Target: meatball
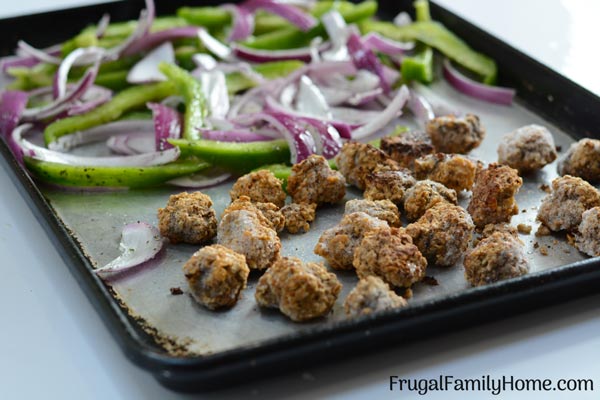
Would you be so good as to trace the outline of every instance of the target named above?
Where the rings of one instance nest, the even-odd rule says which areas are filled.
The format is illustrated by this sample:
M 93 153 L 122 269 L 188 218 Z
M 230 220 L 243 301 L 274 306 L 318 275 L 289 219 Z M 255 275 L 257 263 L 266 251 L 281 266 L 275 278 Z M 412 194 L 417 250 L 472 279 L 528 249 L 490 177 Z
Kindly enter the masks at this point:
M 482 232 L 482 239 L 490 236 L 496 232 L 501 232 L 514 237 L 515 238 L 519 238 L 519 233 L 518 229 L 508 224 L 502 223 L 498 224 L 489 224 L 485 226 Z
M 600 192 L 587 182 L 580 178 L 567 175 L 556 179 L 552 183 L 552 192 L 543 199 L 538 211 L 537 219 L 552 231 L 568 230 L 571 231 L 577 228 L 582 220 L 582 215 L 585 211 L 595 207 L 600 206 Z
M 352 318 L 379 312 L 386 310 L 403 307 L 407 305 L 406 300 L 402 297 L 397 295 L 381 278 L 374 276 L 368 276 L 359 281 L 355 288 L 349 293 L 344 302 L 344 308 L 347 316 Z
M 268 268 L 278 259 L 280 254 L 281 244 L 276 232 L 271 228 L 265 225 L 258 216 L 256 212 L 245 210 L 234 210 L 225 214 L 221 220 L 218 230 L 217 239 L 218 243 L 235 251 L 245 256 L 248 265 L 250 269 L 264 270 Z
M 468 114 L 463 118 L 454 116 L 454 115 L 441 116 L 428 121 L 426 129 L 431 138 L 433 144 L 437 152 L 465 154 L 479 146 L 485 137 L 485 129 L 481 124 L 479 119 L 476 115 Z
M 600 182 L 600 139 L 584 139 L 572 144 L 566 154 L 560 159 L 558 166 L 558 173 L 562 176 L 567 175 L 576 176 L 591 182 Z
M 545 127 L 537 125 L 527 125 L 507 134 L 502 137 L 497 150 L 498 156 L 498 163 L 510 166 L 522 173 L 530 172 L 541 169 L 546 165 L 554 161 L 557 157 L 556 149 L 552 134 Z
M 305 321 L 324 316 L 331 310 L 340 292 L 342 287 L 335 274 L 329 272 L 320 264 L 309 262 L 305 263 L 295 257 L 282 257 L 272 267 L 268 269 L 258 281 L 255 297 L 258 304 L 263 307 L 278 308 L 281 312 L 292 320 L 298 322 Z
M 369 174 L 366 183 L 364 197 L 369 200 L 384 200 L 386 199 L 398 204 L 402 202 L 406 190 L 414 185 L 417 182 L 408 169 L 399 169 L 393 170 L 388 167 L 379 167 L 373 172 Z
M 408 288 L 424 278 L 427 262 L 408 234 L 402 229 L 385 227 L 367 232 L 354 253 L 353 264 L 360 279 L 373 275 L 379 277 L 392 286 Z
M 336 158 L 336 162 L 339 170 L 346 179 L 347 183 L 353 185 L 362 190 L 364 190 L 370 173 L 375 171 L 379 166 L 387 166 L 392 169 L 396 169 L 400 168 L 398 164 L 386 155 L 384 152 L 369 144 L 354 142 L 349 142 L 344 144 L 340 152 Z
M 578 250 L 590 256 L 595 257 L 600 256 L 600 207 L 595 207 L 588 210 L 583 213 L 581 223 L 579 224 L 578 231 L 576 235 L 575 244 Z
M 248 210 L 256 213 L 262 223 L 278 232 L 282 231 L 285 226 L 285 218 L 282 212 L 275 204 L 271 203 L 251 202 L 250 198 L 246 196 L 241 196 L 235 200 L 224 210 L 223 215 L 234 210 Z
M 519 210 L 514 197 L 523 183 L 522 179 L 518 174 L 517 170 L 507 166 L 492 163 L 484 170 L 479 173 L 473 188 L 473 195 L 468 210 L 472 217 L 475 224 L 478 228 L 483 228 L 488 224 L 492 224 L 506 222 L 510 222 L 512 216 L 518 214 Z
M 331 267 L 335 269 L 347 270 L 353 268 L 353 262 L 354 252 L 356 248 L 360 243 L 365 233 L 376 228 L 389 227 L 386 222 L 362 212 L 357 212 L 350 214 L 344 215 L 339 225 L 324 231 L 320 237 L 318 242 L 314 250 L 315 254 L 319 255 L 325 258 Z
M 445 202 L 441 202 L 428 209 L 418 221 L 407 226 L 405 231 L 411 236 L 413 241 L 430 264 L 445 267 L 452 266 L 458 262 L 467 249 L 475 227 L 469 214 L 461 207 Z
M 180 243 L 199 244 L 210 240 L 217 234 L 217 221 L 215 212 L 212 206 L 212 201 L 209 196 L 199 192 L 188 193 L 184 192 L 175 195 L 171 195 L 165 208 L 158 208 L 159 229 L 162 236 L 168 238 L 171 243 Z
M 414 160 L 418 158 L 435 152 L 429 135 L 424 132 L 418 131 L 410 131 L 398 136 L 385 137 L 381 139 L 381 150 L 387 154 L 394 160 L 398 162 L 400 166 L 411 169 L 413 168 Z
M 309 223 L 315 220 L 316 204 L 296 203 L 292 203 L 283 207 L 281 210 L 285 218 L 285 227 L 289 233 L 294 234 L 302 231 L 307 233 L 310 228 Z
M 404 197 L 404 208 L 406 218 L 410 221 L 414 221 L 421 217 L 429 208 L 440 202 L 446 202 L 457 205 L 457 195 L 455 190 L 448 188 L 442 184 L 431 180 L 424 180 L 418 182 L 411 188 L 407 191 Z
M 462 190 L 470 190 L 473 185 L 477 174 L 482 167 L 481 162 L 472 160 L 464 156 L 453 154 L 448 154 L 439 153 L 430 155 L 415 160 L 414 169 L 416 178 L 420 180 L 429 179 L 441 183 L 447 187 L 458 192 Z
M 318 204 L 328 203 L 333 204 L 339 202 L 345 197 L 346 181 L 344 177 L 340 172 L 332 170 L 324 157 L 316 155 L 312 155 L 292 167 L 292 171 L 288 179 L 287 190 L 292 198 L 294 203 Z
M 271 171 L 265 170 L 261 170 L 252 172 L 240 177 L 233 186 L 230 192 L 231 201 L 233 201 L 241 196 L 248 196 L 253 202 L 272 203 L 281 208 L 285 203 L 286 195 L 282 187 L 282 181 L 277 178 Z
M 184 274 L 188 282 L 191 293 L 195 300 L 209 309 L 213 310 L 218 308 L 231 307 L 235 304 L 240 296 L 241 291 L 245 288 L 250 271 L 248 267 L 244 256 L 221 245 L 210 245 L 202 248 L 193 254 L 183 267 Z
M 495 231 L 482 239 L 475 247 L 467 252 L 464 259 L 465 275 L 466 280 L 473 286 L 480 286 L 527 274 L 529 270 L 527 259 L 526 260 L 522 242 L 512 234 L 500 231 Z
M 388 200 L 378 200 L 374 201 L 359 199 L 347 201 L 345 207 L 345 214 L 350 214 L 356 212 L 363 212 L 373 217 L 386 221 L 389 225 L 395 227 L 400 226 L 400 216 L 398 208 L 395 204 Z

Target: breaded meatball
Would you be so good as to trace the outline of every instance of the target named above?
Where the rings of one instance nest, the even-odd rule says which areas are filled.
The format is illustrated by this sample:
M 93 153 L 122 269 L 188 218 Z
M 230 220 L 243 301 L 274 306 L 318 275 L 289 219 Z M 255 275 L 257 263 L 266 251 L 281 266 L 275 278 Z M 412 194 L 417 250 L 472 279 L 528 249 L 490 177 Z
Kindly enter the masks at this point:
M 558 164 L 558 173 L 562 176 L 567 175 L 576 176 L 593 183 L 600 182 L 600 140 L 587 138 L 572 144 L 567 152 L 561 159 Z
M 212 310 L 227 307 L 233 307 L 240 296 L 241 291 L 245 288 L 250 271 L 246 263 L 245 257 L 221 245 L 210 245 L 202 248 L 193 254 L 183 267 L 184 274 L 187 280 L 192 295 L 199 303 Z
M 280 240 L 275 231 L 264 224 L 258 216 L 256 212 L 245 210 L 236 210 L 225 213 L 219 224 L 217 238 L 218 243 L 235 251 L 245 256 L 249 269 L 263 270 L 268 268 L 279 258 L 281 246 Z
M 292 203 L 283 207 L 281 210 L 285 218 L 285 228 L 289 233 L 294 234 L 301 231 L 308 232 L 310 228 L 309 222 L 314 221 L 316 212 L 316 204 L 296 203 Z
M 392 286 L 408 288 L 424 278 L 427 262 L 408 234 L 402 229 L 384 227 L 367 232 L 354 253 L 353 264 L 360 279 L 373 275 L 379 277 Z
M 430 137 L 427 133 L 420 131 L 410 131 L 398 136 L 383 137 L 381 140 L 381 150 L 388 154 L 392 159 L 396 161 L 403 167 L 411 169 L 413 168 L 414 160 L 421 157 L 435 152 Z
M 175 195 L 171 195 L 165 208 L 158 208 L 159 229 L 162 236 L 168 238 L 171 243 L 180 243 L 199 244 L 210 240 L 217 234 L 217 221 L 215 212 L 212 206 L 212 201 L 209 196 L 199 192 L 188 193 L 184 192 Z
M 420 180 L 429 179 L 441 183 L 447 187 L 458 192 L 462 190 L 471 190 L 477 174 L 482 167 L 481 162 L 472 160 L 464 156 L 453 154 L 436 153 L 436 154 L 426 156 L 415 160 L 414 169 L 416 178 Z
M 478 228 L 483 228 L 488 224 L 492 224 L 506 222 L 510 222 L 512 216 L 518 214 L 519 210 L 514 197 L 523 183 L 522 179 L 518 174 L 517 170 L 507 166 L 493 163 L 478 174 L 476 181 L 473 187 L 473 195 L 468 210 L 472 217 L 475 224 Z
M 466 280 L 473 286 L 480 286 L 527 274 L 529 269 L 521 241 L 509 233 L 500 231 L 497 231 L 484 238 L 472 249 L 467 252 L 464 259 L 465 275 Z
M 269 203 L 273 203 L 279 208 L 283 207 L 285 203 L 286 195 L 282 187 L 282 181 L 277 178 L 271 171 L 265 170 L 258 171 L 249 173 L 240 177 L 233 186 L 230 192 L 231 201 L 233 201 L 241 196 L 247 196 L 254 202 Z
M 364 190 L 370 173 L 375 171 L 379 166 L 388 166 L 392 169 L 399 169 L 400 167 L 397 163 L 390 158 L 382 151 L 371 145 L 357 142 L 349 142 L 344 144 L 340 152 L 336 158 L 337 167 L 346 179 L 347 183 L 353 185 L 362 190 Z
M 400 204 L 403 200 L 406 190 L 413 186 L 416 182 L 410 171 L 404 168 L 394 169 L 393 170 L 386 166 L 380 167 L 368 175 L 365 188 L 364 197 L 369 200 L 389 200 L 395 203 Z
M 324 316 L 330 312 L 340 292 L 342 287 L 335 274 L 329 272 L 320 264 L 309 262 L 305 263 L 295 257 L 282 257 L 274 265 L 265 272 L 258 282 L 255 295 L 257 303 L 262 307 L 277 308 L 293 321 L 300 322 Z
M 287 190 L 292 198 L 294 203 L 319 204 L 329 203 L 332 204 L 340 202 L 345 197 L 346 181 L 344 177 L 340 172 L 332 170 L 324 157 L 317 155 L 312 155 L 292 167 L 292 171 L 288 179 Z
M 592 257 L 596 257 L 600 256 L 600 207 L 595 207 L 584 212 L 576 234 L 575 245 L 578 250 Z
M 348 317 L 353 318 L 362 316 L 391 309 L 403 307 L 407 305 L 406 300 L 402 297 L 397 295 L 381 278 L 374 276 L 367 276 L 359 281 L 355 287 L 348 295 L 345 300 L 344 305 L 345 312 Z
M 469 214 L 461 207 L 445 202 L 439 202 L 425 212 L 423 216 L 414 223 L 410 224 L 406 227 L 406 232 L 411 236 L 414 243 L 426 258 L 429 264 L 445 267 L 452 266 L 458 262 L 468 247 L 475 227 Z
M 448 188 L 442 184 L 431 180 L 418 181 L 412 188 L 407 190 L 404 197 L 404 208 L 406 218 L 410 221 L 414 221 L 418 219 L 431 207 L 440 202 L 446 202 L 457 205 L 457 195 L 455 190 Z
M 314 250 L 315 254 L 319 255 L 325 258 L 331 267 L 335 269 L 347 270 L 353 268 L 353 260 L 355 248 L 359 245 L 364 235 L 369 231 L 378 228 L 385 227 L 389 227 L 387 222 L 371 216 L 363 212 L 358 212 L 345 215 L 338 225 L 323 232 Z
M 594 187 L 579 177 L 574 177 L 568 175 L 555 179 L 552 183 L 552 192 L 543 199 L 538 211 L 537 219 L 552 231 L 568 230 L 569 231 L 575 230 L 581 222 L 583 213 L 588 210 L 594 207 L 600 206 L 600 192 Z
M 502 223 L 498 224 L 489 224 L 485 226 L 482 232 L 482 239 L 490 236 L 496 232 L 501 232 L 514 237 L 515 238 L 519 238 L 518 229 L 508 224 Z
M 498 157 L 498 163 L 510 166 L 522 173 L 530 172 L 541 169 L 546 165 L 552 162 L 557 158 L 557 153 L 553 137 L 546 127 L 538 125 L 528 125 L 522 127 L 503 136 L 497 149 Z
M 476 115 L 468 114 L 464 117 L 457 117 L 453 115 L 441 116 L 430 120 L 427 124 L 426 130 L 430 137 L 435 148 L 439 152 L 465 154 L 479 146 L 485 137 L 485 129 L 481 124 L 479 119 Z
M 400 216 L 398 208 L 395 204 L 388 200 L 379 200 L 373 201 L 361 199 L 354 199 L 345 203 L 345 214 L 350 214 L 356 212 L 363 212 L 371 216 L 386 221 L 391 226 L 396 227 L 400 226 Z
M 285 218 L 281 210 L 276 205 L 272 203 L 252 202 L 248 196 L 241 196 L 232 202 L 223 212 L 223 216 L 229 212 L 237 210 L 248 210 L 257 213 L 258 216 L 262 223 L 278 232 L 282 231 L 285 226 Z

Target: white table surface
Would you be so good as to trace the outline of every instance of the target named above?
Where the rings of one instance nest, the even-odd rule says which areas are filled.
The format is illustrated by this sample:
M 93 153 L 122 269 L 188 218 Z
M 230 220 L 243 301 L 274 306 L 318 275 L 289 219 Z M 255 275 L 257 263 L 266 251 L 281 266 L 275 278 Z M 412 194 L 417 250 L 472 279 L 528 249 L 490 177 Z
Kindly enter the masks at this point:
M 0 314 L 2 321 L 0 332 L 0 399 L 173 399 L 189 397 L 165 390 L 150 375 L 134 366 L 125 358 L 65 265 L 9 176 L 10 171 L 0 168 L 0 229 Z M 503 393 L 500 397 L 479 393 L 436 393 L 422 397 L 429 399 L 537 398 L 600 399 L 600 294 L 587 298 L 397 349 L 391 349 L 358 359 L 297 372 L 289 375 L 220 392 L 194 396 L 200 398 L 324 398 L 421 398 L 416 394 L 388 392 L 389 375 L 424 379 L 444 374 L 465 378 L 510 375 L 525 378 L 594 378 L 595 391 L 586 393 Z M 469 0 L 438 0 L 445 5 L 600 95 L 600 58 L 596 41 L 600 36 L 600 0 L 507 0 L 500 2 Z M 10 16 L 97 2 L 92 0 L 2 0 L 0 17 Z

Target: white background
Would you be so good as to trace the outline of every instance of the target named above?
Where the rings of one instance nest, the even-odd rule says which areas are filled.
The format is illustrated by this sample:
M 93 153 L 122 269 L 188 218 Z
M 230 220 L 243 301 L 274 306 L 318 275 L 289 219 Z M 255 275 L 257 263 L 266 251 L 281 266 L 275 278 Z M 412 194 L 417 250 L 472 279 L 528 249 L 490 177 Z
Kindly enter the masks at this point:
M 221 392 L 194 396 L 200 398 L 373 398 L 477 399 L 494 398 L 509 399 L 532 398 L 599 399 L 600 393 L 600 295 L 588 298 L 437 338 L 382 352 L 350 361 L 311 369 Z M 172 399 L 188 397 L 165 390 L 147 373 L 131 364 L 122 354 L 30 210 L 10 178 L 10 172 L 2 167 L 0 175 L 0 314 L 3 323 L 0 332 L 0 399 Z M 600 68 L 597 41 L 600 36 L 600 0 L 506 0 L 499 2 L 468 0 L 439 0 L 443 4 L 600 95 Z M 389 375 L 420 378 L 436 377 L 441 374 L 475 378 L 488 373 L 493 376 L 512 375 L 525 378 L 593 378 L 595 385 L 595 393 L 579 394 L 506 393 L 498 397 L 444 393 L 432 394 L 422 397 L 387 390 Z M 10 16 L 95 2 L 87 0 L 2 0 L 0 17 Z

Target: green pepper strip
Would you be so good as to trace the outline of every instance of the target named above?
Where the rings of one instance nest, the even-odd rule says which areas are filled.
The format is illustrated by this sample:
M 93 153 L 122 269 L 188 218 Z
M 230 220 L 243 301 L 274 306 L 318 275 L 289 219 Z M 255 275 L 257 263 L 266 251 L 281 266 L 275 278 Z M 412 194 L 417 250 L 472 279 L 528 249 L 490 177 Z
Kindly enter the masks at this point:
M 418 46 L 414 55 L 405 57 L 402 61 L 401 72 L 402 80 L 405 82 L 416 80 L 425 83 L 430 83 L 433 79 L 433 50 L 428 46 L 422 44 Z M 431 21 L 431 19 L 428 0 L 417 0 L 413 3 L 415 8 L 417 21 L 422 22 Z
M 392 39 L 400 41 L 412 41 L 417 40 L 438 50 L 449 58 L 471 71 L 481 76 L 483 82 L 487 84 L 494 84 L 497 74 L 497 67 L 495 62 L 488 57 L 471 49 L 463 40 L 459 38 L 438 22 L 432 21 L 417 22 L 404 26 L 397 26 L 391 23 L 371 20 L 363 20 L 359 25 L 363 33 L 374 31 Z
M 201 138 L 199 130 L 203 125 L 207 112 L 204 95 L 200 82 L 186 71 L 178 66 L 164 62 L 161 62 L 158 69 L 171 81 L 175 84 L 180 95 L 182 95 L 185 103 L 184 128 L 182 135 L 183 139 L 194 140 Z
M 313 38 L 317 36 L 326 36 L 326 31 L 321 22 L 308 32 L 304 32 L 295 27 L 287 27 L 262 35 L 256 37 L 244 42 L 244 46 L 260 49 L 285 49 L 301 47 L 308 45 Z M 322 14 L 332 9 L 338 10 L 347 23 L 353 23 L 373 16 L 377 10 L 377 3 L 374 1 L 366 1 L 355 5 L 347 2 L 323 2 L 330 7 L 323 6 Z M 317 18 L 321 15 L 315 15 Z
M 56 140 L 60 137 L 77 131 L 81 131 L 116 120 L 125 113 L 129 111 L 144 107 L 147 102 L 159 101 L 169 96 L 176 94 L 175 86 L 169 81 L 155 84 L 131 87 L 117 94 L 108 102 L 87 113 L 67 118 L 61 119 L 47 126 L 44 132 L 45 143 L 48 144 Z
M 137 167 L 95 167 L 75 166 L 36 160 L 29 157 L 24 157 L 25 165 L 34 176 L 48 183 L 64 186 L 84 188 L 97 187 L 130 188 L 136 188 L 156 186 L 161 184 L 168 180 L 198 172 L 209 167 L 208 163 L 192 160 L 180 161 L 159 166 Z
M 214 141 L 202 139 L 191 141 L 183 139 L 169 139 L 169 143 L 180 148 L 182 157 L 193 156 L 208 162 L 215 166 L 223 168 L 236 173 L 245 173 L 265 164 L 282 163 L 290 160 L 289 146 L 284 139 L 280 139 L 268 141 L 252 142 L 247 143 Z

